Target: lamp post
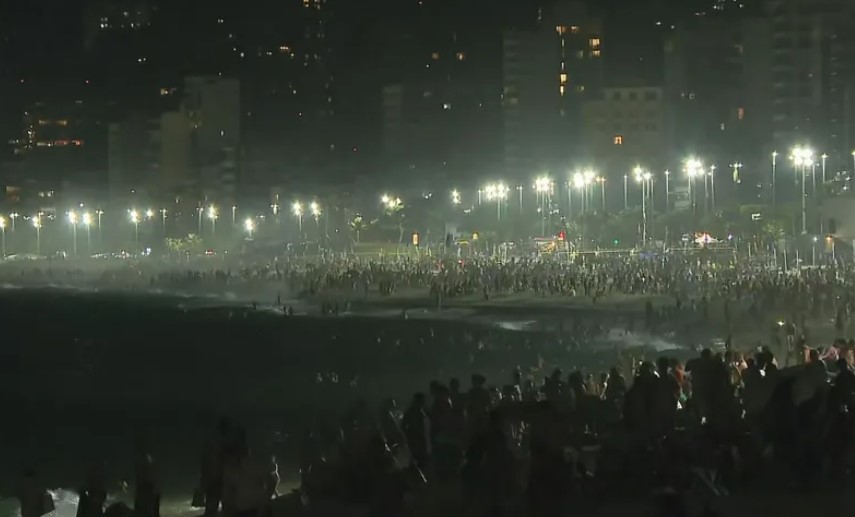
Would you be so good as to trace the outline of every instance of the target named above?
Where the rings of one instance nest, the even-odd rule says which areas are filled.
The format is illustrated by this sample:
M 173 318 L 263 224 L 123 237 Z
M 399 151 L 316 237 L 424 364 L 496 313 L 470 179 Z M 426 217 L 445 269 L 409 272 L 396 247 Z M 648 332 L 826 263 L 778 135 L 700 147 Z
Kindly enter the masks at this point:
M 32 223 L 36 231 L 37 239 L 36 254 L 41 256 L 41 251 L 40 232 L 42 224 L 41 223 L 41 219 L 42 213 L 40 212 L 32 218 Z
M 210 205 L 208 209 L 207 216 L 211 220 L 212 228 L 212 236 L 215 236 L 216 230 L 216 222 L 218 218 L 218 211 L 214 205 Z
M 797 172 L 800 170 L 802 183 L 801 188 L 802 231 L 802 235 L 807 233 L 806 224 L 806 169 L 813 166 L 813 151 L 807 147 L 797 146 L 792 150 L 791 157 Z
M 735 162 L 730 165 L 733 171 L 732 176 L 733 183 L 737 184 L 741 183 L 740 170 L 743 166 L 743 164 L 739 162 Z
M 693 213 L 697 212 L 695 180 L 696 177 L 704 174 L 702 162 L 696 158 L 689 158 L 685 163 L 685 169 L 688 179 L 688 187 L 690 199 L 692 206 Z
M 0 215 L 0 232 L 2 232 L 2 251 L 2 256 L 0 256 L 0 260 L 1 259 L 5 258 L 6 254 L 6 241 L 5 236 L 6 220 Z
M 232 227 L 235 227 L 236 225 L 236 213 L 237 207 L 236 205 L 232 205 L 231 209 L 232 219 Z
M 538 197 L 541 222 L 541 236 L 545 235 L 546 212 L 548 199 L 551 205 L 551 200 L 549 197 L 551 193 L 552 182 L 549 177 L 544 176 L 536 179 L 535 184 L 535 190 Z
M 163 208 L 159 210 L 159 211 L 161 215 L 162 225 L 162 231 L 165 237 L 166 234 L 166 224 L 167 214 L 168 212 L 166 208 Z
M 715 174 L 716 166 L 711 164 L 709 174 L 710 178 L 711 194 L 710 198 L 711 200 L 711 209 L 714 213 L 715 209 Z
M 485 189 L 485 191 L 488 200 L 495 200 L 497 207 L 497 220 L 501 220 L 501 209 L 502 203 L 507 197 L 509 189 L 506 185 L 502 183 L 488 185 Z
M 297 217 L 298 223 L 299 239 L 302 239 L 302 226 L 303 208 L 300 202 L 295 201 L 292 206 L 292 213 Z
M 9 215 L 11 222 L 11 229 L 14 234 L 15 231 L 15 226 L 16 220 L 20 215 L 19 213 L 15 212 L 14 212 Z
M 310 212 L 314 219 L 316 223 L 316 229 L 320 235 L 319 218 L 322 213 L 321 207 L 316 201 L 312 201 L 309 206 L 310 208 Z
M 73 256 L 76 258 L 78 254 L 77 235 L 77 231 L 78 217 L 75 211 L 70 211 L 67 215 L 68 220 L 72 228 L 73 250 Z
M 201 205 L 197 207 L 198 227 L 198 234 L 201 238 L 202 232 L 202 216 L 204 209 Z
M 87 236 L 87 251 L 91 256 L 91 228 L 92 218 L 90 212 L 85 212 L 82 216 L 82 222 L 86 228 Z
M 821 177 L 823 185 L 824 185 L 827 180 L 826 173 L 826 167 L 828 156 L 828 155 L 824 153 L 821 157 L 822 161 L 821 166 Z
M 635 179 L 641 186 L 642 212 L 642 245 L 645 245 L 647 240 L 647 211 L 646 209 L 647 205 L 646 201 L 650 188 L 649 186 L 652 179 L 652 173 L 645 171 L 638 165 L 634 170 L 634 175 Z
M 670 210 L 670 171 L 665 169 L 664 173 L 665 177 L 666 199 L 666 208 L 665 212 L 668 213 Z
M 601 210 L 605 215 L 606 209 L 606 202 L 605 181 L 606 181 L 604 177 L 601 176 L 596 178 L 596 182 L 599 183 L 601 190 Z
M 461 196 L 459 191 L 455 189 L 451 191 L 451 199 L 453 206 L 457 206 L 461 204 Z
M 139 215 L 136 210 L 131 210 L 129 214 L 130 219 L 134 226 L 134 237 L 135 249 L 138 249 L 138 233 Z
M 516 189 L 518 193 L 519 207 L 519 211 L 521 215 L 523 212 L 523 195 L 524 187 L 521 185 L 517 185 Z
M 255 224 L 253 220 L 251 218 L 247 218 L 244 223 L 244 227 L 246 231 L 248 234 L 249 239 L 252 239 L 252 235 L 255 228 Z
M 771 192 L 772 202 L 773 208 L 776 204 L 776 163 L 778 154 L 776 150 L 772 154 L 772 161 Z

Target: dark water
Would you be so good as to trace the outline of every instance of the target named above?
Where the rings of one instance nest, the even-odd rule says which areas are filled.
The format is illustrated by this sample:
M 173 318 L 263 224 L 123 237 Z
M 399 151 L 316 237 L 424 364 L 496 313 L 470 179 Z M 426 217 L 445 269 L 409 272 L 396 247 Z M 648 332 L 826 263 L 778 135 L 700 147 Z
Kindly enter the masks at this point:
M 166 493 L 188 494 L 195 483 L 202 445 L 219 415 L 229 415 L 247 425 L 251 445 L 258 451 L 280 455 L 284 480 L 296 481 L 295 457 L 304 429 L 320 418 L 334 418 L 360 397 L 374 403 L 388 396 L 398 396 L 402 406 L 414 391 L 425 389 L 429 379 L 459 376 L 467 386 L 469 375 L 477 369 L 500 383 L 515 365 L 536 365 L 539 352 L 524 334 L 488 330 L 459 321 L 384 319 L 365 317 L 289 317 L 237 307 L 208 307 L 186 310 L 187 301 L 161 296 L 123 295 L 33 289 L 0 292 L 0 402 L 3 408 L 0 495 L 8 495 L 18 473 L 25 467 L 35 468 L 48 487 L 76 487 L 89 464 L 104 461 L 112 484 L 131 479 L 134 444 L 144 439 L 154 453 Z M 316 381 L 320 371 L 325 381 Z

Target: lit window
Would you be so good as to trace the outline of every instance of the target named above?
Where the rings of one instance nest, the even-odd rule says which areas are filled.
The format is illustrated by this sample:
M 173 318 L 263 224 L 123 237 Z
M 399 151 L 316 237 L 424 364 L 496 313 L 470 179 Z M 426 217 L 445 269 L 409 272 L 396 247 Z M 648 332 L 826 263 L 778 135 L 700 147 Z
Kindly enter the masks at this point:
M 739 107 L 737 110 L 737 117 L 740 121 L 744 119 L 745 111 L 743 107 Z
M 457 52 L 456 55 L 456 59 L 459 61 L 464 61 L 466 58 L 466 56 L 464 52 Z
M 566 84 L 568 80 L 568 77 L 566 73 L 561 73 L 559 77 L 560 83 L 562 85 Z
M 556 27 L 556 31 L 559 35 L 563 35 L 566 34 L 567 30 L 567 27 L 565 26 L 559 25 L 557 26 Z
M 39 120 L 38 123 L 41 127 L 42 126 L 50 125 L 51 122 L 48 120 Z
M 433 52 L 431 56 L 433 60 L 439 60 L 440 56 L 439 52 Z
M 592 38 L 591 37 L 589 41 L 591 48 L 598 48 L 600 45 L 600 38 L 596 37 Z
M 600 57 L 601 55 L 601 51 L 598 49 L 596 49 L 591 51 L 591 57 Z
M 451 103 L 443 103 L 443 110 L 451 110 L 452 106 Z
M 570 29 L 571 34 L 578 34 L 580 31 L 580 27 L 578 26 L 571 26 Z
M 68 126 L 68 120 L 63 119 L 61 120 L 57 120 L 56 123 L 58 126 L 62 126 L 63 127 Z
M 559 92 L 561 96 L 564 96 L 565 94 L 565 87 L 563 84 L 559 86 Z
M 160 95 L 163 96 L 168 96 L 169 94 L 170 93 L 168 88 L 161 88 L 160 91 Z
M 613 139 L 613 141 L 614 145 L 618 146 L 623 145 L 623 139 L 622 135 L 615 135 Z

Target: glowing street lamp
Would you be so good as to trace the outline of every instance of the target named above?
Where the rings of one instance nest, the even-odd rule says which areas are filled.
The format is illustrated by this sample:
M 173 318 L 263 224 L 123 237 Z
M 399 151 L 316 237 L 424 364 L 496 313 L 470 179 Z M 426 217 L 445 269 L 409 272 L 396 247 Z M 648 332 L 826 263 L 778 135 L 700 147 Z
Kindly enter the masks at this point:
M 735 162 L 730 165 L 733 171 L 732 176 L 733 183 L 737 184 L 741 183 L 740 173 L 740 169 L 744 166 L 741 162 Z
M 254 221 L 250 218 L 247 218 L 244 222 L 244 227 L 247 233 L 248 233 L 249 239 L 252 239 L 252 235 L 254 230 L 255 230 L 255 225 Z
M 300 238 L 302 238 L 302 226 L 303 208 L 300 202 L 295 201 L 292 206 L 292 213 L 297 217 L 298 221 L 298 225 Z
M 797 146 L 792 151 L 790 157 L 798 174 L 800 169 L 802 182 L 801 189 L 802 227 L 802 234 L 807 233 L 806 228 L 806 171 L 808 167 L 812 167 L 814 163 L 813 156 L 813 152 L 809 147 Z
M 78 254 L 77 239 L 77 232 L 78 216 L 75 211 L 70 211 L 67 215 L 68 220 L 72 228 L 73 244 L 73 254 L 76 258 Z
M 138 248 L 138 227 L 140 219 L 139 214 L 136 210 L 130 210 L 129 215 L 130 221 L 133 223 L 135 232 L 134 233 L 135 238 L 134 240 L 135 244 L 135 248 Z
M 92 217 L 89 212 L 85 212 L 82 216 L 82 224 L 86 227 L 87 235 L 87 250 L 91 255 L 91 231 Z
M 233 227 L 236 226 L 236 213 L 237 207 L 236 205 L 232 205 L 231 209 L 232 221 L 232 225 Z
M 485 190 L 488 200 L 495 200 L 497 204 L 497 219 L 501 220 L 501 207 L 502 203 L 507 197 L 510 189 L 504 183 L 500 183 L 496 184 L 491 184 L 486 187 Z
M 771 156 L 772 157 L 772 161 L 771 192 L 772 202 L 773 208 L 776 204 L 776 167 L 778 152 L 774 151 Z
M 551 204 L 551 197 L 553 182 L 548 176 L 541 176 L 535 180 L 534 188 L 539 202 L 539 207 L 541 222 L 541 236 L 545 236 L 545 225 L 547 216 L 547 212 L 551 217 L 551 205 L 549 211 L 546 206 Z
M 2 232 L 2 255 L 0 258 L 5 258 L 6 254 L 6 245 L 5 236 L 6 220 L 0 215 L 0 232 Z
M 210 220 L 212 225 L 212 234 L 215 235 L 216 227 L 216 221 L 218 217 L 218 211 L 214 205 L 210 205 L 208 209 L 207 216 Z
M 197 213 L 198 225 L 198 234 L 201 238 L 202 230 L 202 217 L 204 210 L 204 209 L 201 205 L 196 208 Z
M 646 245 L 647 239 L 647 212 L 646 207 L 647 205 L 646 200 L 650 190 L 650 186 L 652 178 L 652 174 L 648 171 L 643 170 L 640 166 L 636 166 L 633 171 L 636 182 L 640 183 L 642 188 L 641 190 L 642 198 L 642 243 Z
M 162 224 L 162 230 L 164 235 L 166 235 L 166 223 L 168 210 L 165 208 L 160 208 L 159 212 L 161 216 Z
M 147 209 L 145 213 L 145 216 L 148 221 L 154 217 L 154 213 L 152 209 Z
M 31 218 L 31 219 L 37 235 L 37 245 L 36 254 L 41 256 L 40 232 L 42 226 L 41 219 L 42 213 L 40 212 Z
M 451 196 L 452 204 L 456 206 L 461 204 L 461 196 L 459 191 L 455 189 L 451 191 Z
M 688 186 L 690 199 L 692 204 L 693 212 L 696 212 L 696 199 L 695 178 L 704 175 L 703 165 L 701 161 L 693 157 L 686 160 L 685 165 L 685 169 L 688 179 Z
M 606 199 L 605 184 L 606 180 L 605 177 L 600 176 L 595 179 L 596 182 L 600 184 L 601 192 L 601 200 L 602 204 L 601 208 L 604 214 L 606 209 Z
M 11 229 L 13 233 L 15 231 L 15 227 L 16 219 L 21 216 L 20 215 L 19 213 L 15 212 L 14 212 L 9 215 L 11 222 Z

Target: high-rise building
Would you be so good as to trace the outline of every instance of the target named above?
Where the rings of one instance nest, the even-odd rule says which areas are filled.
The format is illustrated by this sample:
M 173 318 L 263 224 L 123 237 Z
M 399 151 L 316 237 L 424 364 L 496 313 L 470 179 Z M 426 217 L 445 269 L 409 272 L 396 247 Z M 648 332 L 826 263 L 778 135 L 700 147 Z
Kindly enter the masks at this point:
M 790 145 L 797 140 L 809 140 L 822 147 L 830 154 L 838 156 L 847 155 L 850 151 L 847 140 L 847 94 L 855 83 L 855 4 L 847 0 L 770 0 L 769 15 L 772 22 L 772 86 L 771 93 L 773 117 L 772 125 L 776 142 L 781 145 Z
M 548 169 L 567 167 L 570 161 L 584 156 L 586 150 L 581 144 L 582 105 L 589 96 L 598 97 L 604 82 L 603 53 L 603 31 L 601 22 L 588 14 L 581 2 L 559 2 L 541 11 L 536 28 L 507 31 L 504 37 L 503 50 L 503 86 L 504 153 L 506 175 L 526 177 Z

